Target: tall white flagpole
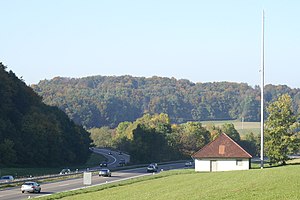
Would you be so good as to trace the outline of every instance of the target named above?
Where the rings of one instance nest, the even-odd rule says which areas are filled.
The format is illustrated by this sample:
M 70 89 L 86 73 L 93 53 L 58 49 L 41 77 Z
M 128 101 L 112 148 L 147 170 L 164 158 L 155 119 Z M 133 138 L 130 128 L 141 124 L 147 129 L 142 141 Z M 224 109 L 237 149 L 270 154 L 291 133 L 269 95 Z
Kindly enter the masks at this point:
M 264 22 L 265 14 L 263 9 L 262 14 L 262 27 L 261 44 L 261 143 L 260 160 L 260 166 L 262 170 L 264 166 Z

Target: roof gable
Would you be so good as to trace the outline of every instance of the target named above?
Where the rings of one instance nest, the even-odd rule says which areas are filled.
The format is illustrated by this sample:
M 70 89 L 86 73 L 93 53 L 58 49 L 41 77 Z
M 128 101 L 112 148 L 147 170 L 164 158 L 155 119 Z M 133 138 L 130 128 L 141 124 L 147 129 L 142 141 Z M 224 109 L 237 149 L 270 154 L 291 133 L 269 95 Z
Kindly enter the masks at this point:
M 214 140 L 206 145 L 201 149 L 191 156 L 194 158 L 251 158 L 253 157 L 240 146 L 227 135 L 224 133 L 222 133 Z

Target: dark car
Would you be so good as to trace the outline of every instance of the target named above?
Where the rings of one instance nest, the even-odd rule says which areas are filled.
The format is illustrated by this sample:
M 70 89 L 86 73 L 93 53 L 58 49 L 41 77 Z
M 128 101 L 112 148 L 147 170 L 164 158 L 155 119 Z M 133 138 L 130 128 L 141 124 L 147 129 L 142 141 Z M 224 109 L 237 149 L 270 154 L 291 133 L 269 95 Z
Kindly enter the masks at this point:
M 151 164 L 147 167 L 147 172 L 153 172 L 151 173 L 156 172 L 158 171 L 158 169 L 155 165 Z
M 119 164 L 120 166 L 124 166 L 126 164 L 125 159 L 120 159 Z
M 111 177 L 111 173 L 109 169 L 105 168 L 101 169 L 99 172 L 99 176 L 102 176 Z
M 104 161 L 100 163 L 100 167 L 107 167 L 108 165 L 109 164 L 105 161 Z
M 0 179 L 0 183 L 5 183 L 13 181 L 14 179 L 12 175 L 4 175 L 6 176 L 2 176 Z
M 149 165 L 153 165 L 157 168 L 158 168 L 158 164 L 156 163 L 152 163 Z

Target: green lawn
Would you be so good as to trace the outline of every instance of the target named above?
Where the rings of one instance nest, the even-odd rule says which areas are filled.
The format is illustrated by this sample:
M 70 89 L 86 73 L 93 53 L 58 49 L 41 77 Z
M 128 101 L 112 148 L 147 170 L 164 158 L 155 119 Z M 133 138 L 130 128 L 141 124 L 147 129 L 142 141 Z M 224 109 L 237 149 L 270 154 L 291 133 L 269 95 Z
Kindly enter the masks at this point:
M 19 169 L 18 167 L 2 168 L 0 166 L 0 176 L 5 175 L 12 175 L 15 177 L 27 177 L 31 175 L 34 176 L 46 175 L 51 174 L 58 174 L 62 169 L 63 168 L 70 168 L 73 172 L 77 169 L 81 169 L 89 167 L 94 167 L 96 166 L 106 158 L 99 154 L 92 153 L 90 157 L 85 164 L 81 165 L 73 166 L 65 166 L 48 168 L 44 167 L 38 168 L 40 167 L 32 168 L 20 167 Z
M 140 200 L 147 199 L 164 200 L 169 199 L 184 200 L 188 199 L 190 200 L 209 199 L 207 200 L 226 199 L 230 200 L 239 199 L 284 199 L 293 200 L 300 199 L 300 165 L 288 165 L 288 166 L 260 169 L 256 169 L 245 171 L 217 172 L 211 173 L 197 173 L 192 170 L 177 170 L 165 172 L 159 174 L 125 182 L 123 184 L 117 183 L 93 187 L 86 190 L 77 191 L 77 193 L 87 192 L 88 193 L 74 195 L 73 191 L 68 193 L 73 195 L 62 198 L 64 200 L 114 200 L 119 200 L 133 199 Z M 48 196 L 43 199 L 54 199 L 55 196 Z

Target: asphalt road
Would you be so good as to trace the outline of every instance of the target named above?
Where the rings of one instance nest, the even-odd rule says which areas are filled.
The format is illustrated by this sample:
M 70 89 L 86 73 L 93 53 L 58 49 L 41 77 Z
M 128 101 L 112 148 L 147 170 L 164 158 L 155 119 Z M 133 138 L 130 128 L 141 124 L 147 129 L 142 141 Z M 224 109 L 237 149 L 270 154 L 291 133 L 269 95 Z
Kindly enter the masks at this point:
M 20 187 L 14 188 L 9 189 L 0 191 L 0 199 L 7 200 L 13 200 L 26 199 L 35 197 L 40 196 L 53 194 L 59 192 L 77 189 L 82 188 L 88 186 L 83 185 L 83 178 L 76 178 L 78 179 L 65 180 L 61 181 L 42 184 L 41 185 L 42 190 L 41 193 L 21 193 Z M 140 168 L 118 171 L 112 172 L 112 177 L 100 177 L 97 175 L 92 176 L 92 186 L 96 185 L 109 183 L 136 177 L 140 176 L 155 175 L 151 173 L 147 173 L 145 166 L 144 168 Z M 159 170 L 168 170 L 175 169 L 184 168 L 184 163 L 178 163 L 174 164 L 159 165 Z M 117 163 L 111 162 L 111 166 Z
M 108 160 L 108 167 L 111 168 L 115 168 L 119 166 L 119 161 L 122 159 L 124 159 L 126 164 L 127 163 L 130 161 L 130 156 L 127 154 L 122 152 L 121 154 L 118 152 L 102 148 L 92 148 L 91 150 L 96 153 L 101 154 L 107 158 Z M 109 154 L 110 152 L 111 154 L 111 155 Z

